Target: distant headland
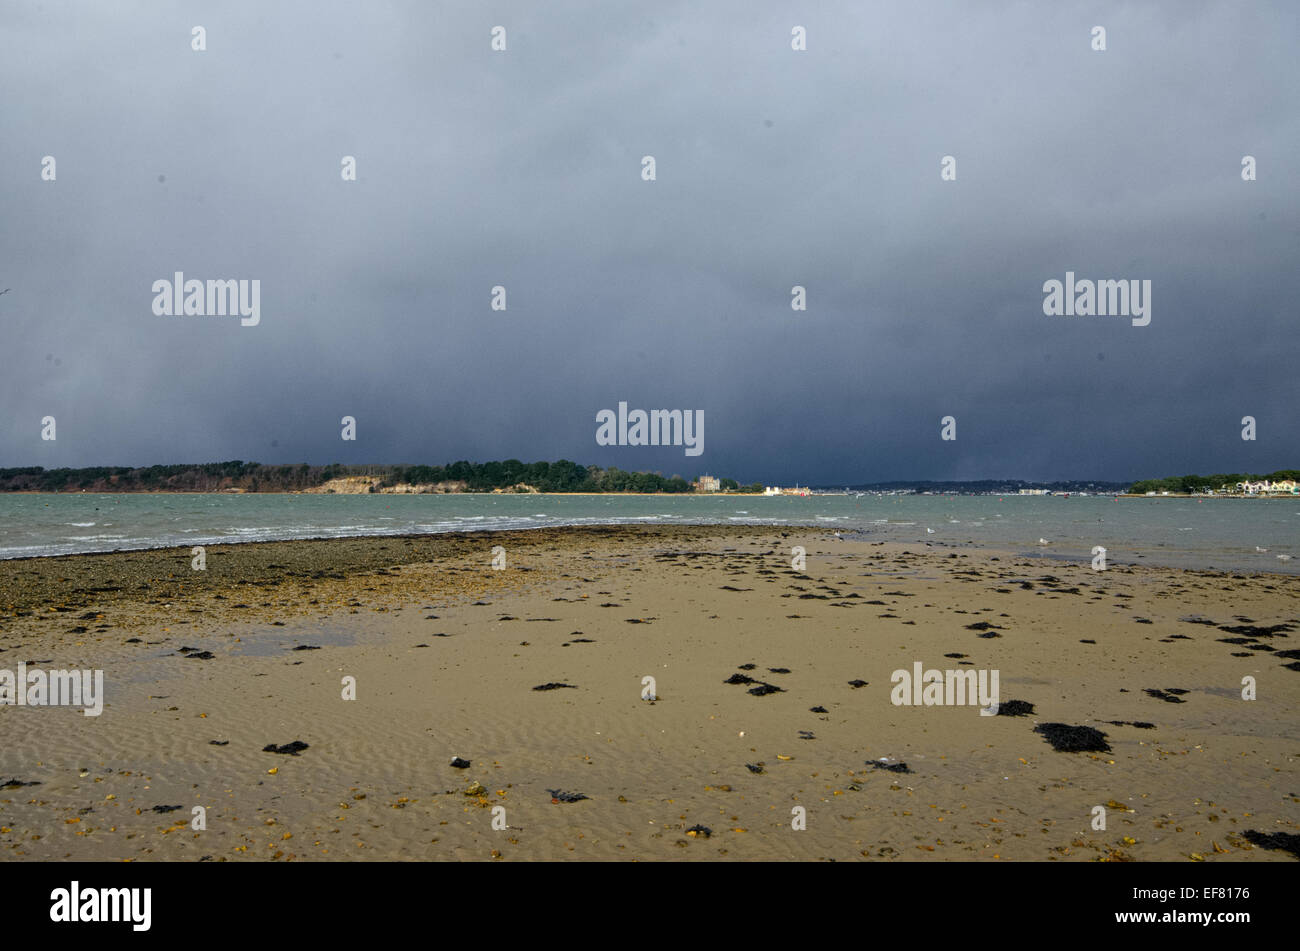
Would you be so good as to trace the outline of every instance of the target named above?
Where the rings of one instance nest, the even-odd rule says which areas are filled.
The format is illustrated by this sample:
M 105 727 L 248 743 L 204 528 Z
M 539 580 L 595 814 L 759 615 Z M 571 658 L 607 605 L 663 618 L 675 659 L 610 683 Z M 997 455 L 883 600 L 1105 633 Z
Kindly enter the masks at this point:
M 321 466 L 305 464 L 270 465 L 244 461 L 128 467 L 45 468 L 41 467 L 0 468 L 0 493 L 237 493 L 373 494 L 544 493 L 585 494 L 724 494 L 806 496 L 812 494 L 1058 496 L 1112 495 L 1134 497 L 1275 497 L 1300 495 L 1300 470 L 1280 470 L 1267 474 L 1240 473 L 1173 477 L 1126 482 L 1094 480 L 1029 481 L 1016 479 L 890 481 L 863 484 L 782 488 L 706 475 L 691 480 L 675 475 L 584 465 L 565 460 L 526 463 L 511 459 L 479 463 L 462 461 L 441 465 L 333 464 Z
M 511 460 L 477 463 L 460 461 L 444 465 L 268 465 L 240 460 L 201 464 L 158 465 L 147 467 L 99 467 L 47 469 L 36 467 L 0 469 L 0 492 L 183 493 L 440 494 L 472 492 L 519 493 L 690 493 L 699 491 L 761 494 L 765 487 L 758 483 L 742 486 L 733 479 L 703 476 L 693 482 L 677 476 L 580 465 L 567 460 L 527 463 Z

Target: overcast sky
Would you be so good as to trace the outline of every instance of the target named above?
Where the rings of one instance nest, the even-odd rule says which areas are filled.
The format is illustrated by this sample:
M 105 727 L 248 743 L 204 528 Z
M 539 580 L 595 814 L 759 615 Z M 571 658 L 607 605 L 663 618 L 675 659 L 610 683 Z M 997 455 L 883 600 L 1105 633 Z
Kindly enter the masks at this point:
M 1126 478 L 1300 466 L 1300 172 L 1300 3 L 1149 3 L 434 2 L 10 3 L 0 6 L 0 291 L 0 466 L 140 465 L 221 460 L 339 463 L 559 458 L 691 477 L 704 472 L 769 483 L 837 484 L 893 479 Z M 1151 324 L 1136 328 L 1127 317 L 1046 317 L 1043 284 L 1069 271 L 1081 278 L 1151 280 Z M 153 282 L 179 271 L 189 279 L 260 279 L 261 323 L 244 328 L 237 317 L 155 316 Z M 629 407 L 703 410 L 705 451 L 596 445 L 597 411 Z M 807 312 L 791 310 L 792 286 L 807 287 Z M 507 311 L 490 309 L 492 286 L 506 286 Z M 356 417 L 357 441 L 340 440 L 342 416 Z M 944 415 L 957 418 L 955 442 L 939 438 Z M 57 418 L 57 440 L 41 440 L 42 417 Z M 791 49 L 791 27 L 806 28 L 807 51 Z M 344 155 L 356 156 L 357 181 L 341 179 Z M 943 156 L 956 158 L 956 181 L 940 180 Z M 1242 181 L 1244 155 L 1256 157 L 1257 181 Z M 1240 438 L 1245 415 L 1257 418 L 1257 440 Z M 506 51 L 490 49 L 495 25 L 506 27 Z M 641 179 L 644 155 L 656 158 L 656 181 Z M 1106 27 L 1106 51 L 1093 51 L 1093 26 Z M 206 51 L 192 50 L 192 27 L 206 29 Z M 55 157 L 56 180 L 42 181 L 43 157 Z

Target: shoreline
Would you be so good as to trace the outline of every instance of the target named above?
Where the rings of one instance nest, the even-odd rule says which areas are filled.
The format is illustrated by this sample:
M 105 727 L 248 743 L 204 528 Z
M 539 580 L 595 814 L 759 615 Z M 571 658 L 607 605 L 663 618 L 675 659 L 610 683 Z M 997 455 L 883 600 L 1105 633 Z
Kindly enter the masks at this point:
M 191 545 L 19 557 L 1 560 L 0 567 L 14 566 L 0 576 L 0 613 L 51 601 L 85 607 L 96 597 L 127 598 L 142 591 L 178 597 L 232 583 L 274 584 L 286 579 L 324 572 L 364 572 L 410 564 L 427 564 L 436 559 L 481 556 L 483 566 L 489 568 L 493 543 L 506 542 L 525 551 L 561 542 L 618 537 L 713 537 L 752 534 L 783 534 L 820 529 L 730 523 L 726 525 L 595 525 L 508 529 L 477 529 L 454 532 L 243 541 L 204 546 L 206 566 L 201 572 L 192 569 Z
M 141 556 L 163 553 L 175 558 L 177 566 L 188 571 L 193 547 L 202 547 L 207 552 L 229 549 L 249 549 L 253 546 L 293 546 L 303 544 L 355 543 L 369 546 L 386 541 L 417 542 L 425 540 L 452 539 L 463 541 L 494 536 L 508 537 L 550 532 L 616 532 L 626 529 L 641 529 L 647 531 L 683 529 L 707 529 L 723 533 L 733 529 L 831 534 L 839 532 L 848 539 L 944 551 L 978 551 L 1010 557 L 1040 559 L 1066 564 L 1086 564 L 1090 557 L 1082 547 L 1076 554 L 1010 547 L 1000 543 L 959 542 L 948 540 L 906 542 L 894 539 L 875 540 L 871 533 L 858 529 L 832 527 L 817 523 L 729 520 L 725 522 L 670 522 L 651 524 L 636 521 L 603 523 L 563 524 L 514 528 L 477 528 L 418 533 L 404 532 L 309 536 L 293 538 L 237 540 L 188 544 L 48 554 L 22 555 L 0 558 L 0 566 L 45 562 L 62 562 L 72 559 Z M 1139 560 L 1154 553 L 1158 560 L 1151 562 L 1117 559 L 1112 553 L 1109 564 L 1119 567 L 1147 567 L 1228 575 L 1247 573 L 1251 576 L 1295 577 L 1297 573 L 1271 567 L 1182 564 L 1166 560 L 1170 555 L 1159 548 L 1134 552 Z
M 438 550 L 440 541 L 452 552 L 461 552 L 477 543 L 490 548 L 494 540 L 542 538 L 548 535 L 606 537 L 623 533 L 631 535 L 681 534 L 726 535 L 733 533 L 814 534 L 826 539 L 837 533 L 854 542 L 882 544 L 899 548 L 920 548 L 934 552 L 982 552 L 997 556 L 1049 561 L 1054 564 L 1087 565 L 1088 559 L 1081 549 L 1077 557 L 1064 552 L 1017 550 L 992 544 L 957 542 L 946 539 L 933 542 L 904 542 L 894 539 L 878 539 L 859 529 L 839 529 L 818 524 L 729 521 L 725 522 L 659 522 L 650 526 L 639 522 L 608 522 L 601 524 L 533 526 L 516 529 L 470 529 L 416 533 L 341 535 L 314 535 L 310 537 L 237 540 L 204 544 L 205 558 L 234 552 L 248 553 L 251 565 L 265 563 L 261 553 L 286 553 L 299 546 L 322 546 L 321 555 L 328 555 L 324 548 L 337 547 L 346 564 L 356 564 L 357 553 L 384 550 L 389 542 L 403 542 L 405 560 L 393 564 L 407 564 Z M 0 560 L 0 565 L 67 564 L 78 560 L 121 559 L 160 556 L 190 572 L 191 544 L 115 549 L 108 551 L 65 552 L 60 555 L 21 555 Z M 1246 569 L 1174 565 L 1144 564 L 1139 561 L 1119 561 L 1112 558 L 1109 564 L 1121 568 L 1149 568 L 1227 576 L 1241 573 Z M 1291 573 L 1252 567 L 1251 576 L 1287 578 L 1296 577 Z

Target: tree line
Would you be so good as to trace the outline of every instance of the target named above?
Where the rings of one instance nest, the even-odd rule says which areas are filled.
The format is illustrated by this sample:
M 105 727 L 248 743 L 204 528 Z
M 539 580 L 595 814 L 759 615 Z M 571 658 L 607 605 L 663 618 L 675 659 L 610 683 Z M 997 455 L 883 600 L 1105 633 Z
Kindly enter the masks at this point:
M 375 477 L 379 488 L 401 484 L 442 485 L 454 490 L 481 492 L 527 485 L 544 492 L 600 492 L 685 493 L 693 491 L 692 484 L 680 476 L 580 465 L 568 460 L 526 463 L 512 459 L 480 463 L 459 461 L 443 465 L 266 465 L 238 460 L 194 465 L 164 465 L 145 467 L 98 467 L 49 469 L 34 467 L 0 469 L 0 491 L 65 492 L 213 492 L 239 489 L 248 492 L 294 492 L 318 487 L 334 479 L 346 477 Z M 742 487 L 733 479 L 722 479 L 722 489 L 743 492 L 762 492 L 761 483 Z
M 1273 482 L 1284 480 L 1300 480 L 1300 470 L 1279 470 L 1273 473 L 1264 475 L 1241 473 L 1204 475 L 1190 475 L 1157 479 L 1151 479 L 1135 482 L 1129 490 L 1130 494 L 1144 494 L 1150 491 L 1193 494 L 1209 490 L 1220 491 L 1226 484 L 1230 489 L 1240 482 L 1256 482 L 1266 480 Z

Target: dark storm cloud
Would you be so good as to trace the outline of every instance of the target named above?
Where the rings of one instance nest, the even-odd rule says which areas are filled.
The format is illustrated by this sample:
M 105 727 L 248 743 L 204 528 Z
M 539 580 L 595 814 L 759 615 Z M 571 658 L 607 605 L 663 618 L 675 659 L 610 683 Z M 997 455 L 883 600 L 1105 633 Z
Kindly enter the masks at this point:
M 1297 465 L 1297 386 L 1297 18 L 1295 5 L 918 4 L 914 5 L 409 3 L 373 4 L 8 4 L 0 15 L 0 290 L 0 465 L 142 464 L 239 458 L 271 462 L 442 462 L 460 458 L 563 458 L 692 476 L 705 471 L 770 482 L 838 483 L 900 478 L 1118 478 Z M 1080 277 L 1152 280 L 1152 322 L 1044 316 L 1042 284 L 1070 269 Z M 260 279 L 262 323 L 245 329 L 236 318 L 154 316 L 151 284 L 180 270 L 190 279 Z M 596 411 L 629 406 L 705 411 L 705 452 L 596 446 Z M 1259 419 L 1258 442 L 1239 439 L 1242 415 Z M 808 288 L 808 312 L 790 311 L 792 285 Z M 957 157 L 957 182 L 939 181 L 941 156 Z M 339 440 L 342 416 L 357 417 L 358 442 Z M 507 27 L 508 51 L 489 50 L 490 28 Z M 494 284 L 507 286 L 508 311 L 489 310 Z M 342 156 L 357 157 L 358 182 L 340 180 Z M 957 417 L 957 441 L 938 439 L 943 415 Z M 789 49 L 793 25 L 807 27 L 808 51 Z M 1240 159 L 1258 159 L 1259 181 L 1241 181 Z M 58 418 L 57 442 L 39 439 L 43 416 Z M 1092 25 L 1107 27 L 1107 51 L 1090 50 Z M 57 158 L 57 182 L 40 181 L 42 156 Z M 640 158 L 656 157 L 658 181 L 641 181 Z M 207 51 L 190 50 L 192 26 L 207 29 Z

